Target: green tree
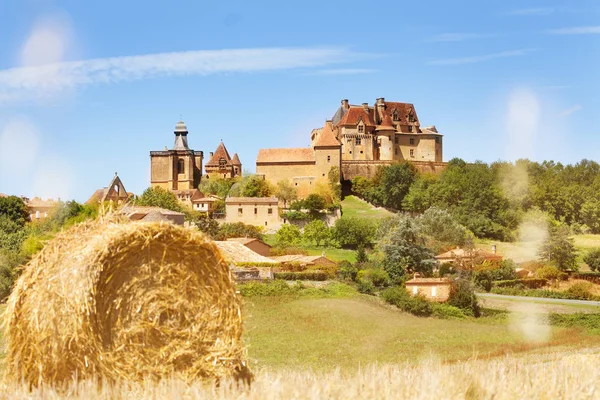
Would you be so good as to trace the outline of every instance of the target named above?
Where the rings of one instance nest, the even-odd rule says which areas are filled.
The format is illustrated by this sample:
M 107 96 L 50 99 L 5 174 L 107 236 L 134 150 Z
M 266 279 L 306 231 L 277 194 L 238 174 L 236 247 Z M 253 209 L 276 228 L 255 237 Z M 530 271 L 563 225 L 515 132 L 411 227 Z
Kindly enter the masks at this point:
M 150 187 L 144 191 L 142 195 L 134 200 L 134 205 L 145 206 L 152 206 L 179 212 L 183 212 L 184 208 L 172 192 L 159 187 Z
M 313 193 L 303 200 L 303 206 L 308 210 L 310 215 L 314 218 L 318 218 L 321 212 L 325 207 L 326 203 L 322 196 L 315 193 Z
M 219 224 L 216 220 L 204 215 L 196 219 L 195 224 L 200 231 L 206 234 L 212 238 L 218 237 L 220 229 Z
M 211 194 L 223 198 L 223 199 L 227 197 L 233 185 L 239 181 L 239 178 L 229 178 L 225 179 L 219 178 L 214 179 L 203 179 L 201 183 L 198 188 L 204 195 Z
M 220 226 L 219 231 L 216 235 L 215 240 L 225 240 L 229 238 L 243 237 L 250 238 L 254 238 L 258 239 L 263 240 L 263 235 L 261 229 L 257 227 L 252 225 L 248 225 L 241 222 L 236 222 L 234 223 L 224 223 Z
M 415 166 L 408 162 L 401 162 L 383 168 L 380 182 L 376 190 L 377 190 L 384 206 L 398 210 L 402 209 L 402 202 L 404 198 L 408 193 L 411 185 L 415 182 L 417 175 L 417 171 Z
M 0 229 L 10 234 L 9 230 L 15 231 L 23 227 L 29 219 L 29 214 L 26 205 L 22 199 L 16 196 L 10 196 L 6 197 L 0 197 Z M 10 228 L 4 224 L 11 223 Z
M 450 305 L 461 309 L 476 317 L 480 317 L 480 305 L 479 305 L 473 284 L 468 279 L 456 279 L 452 286 L 448 303 Z
M 354 248 L 361 247 L 371 247 L 372 244 L 375 238 L 376 229 L 376 224 L 371 220 L 353 217 L 343 217 L 337 220 L 332 230 L 332 237 L 343 247 Z
M 596 234 L 600 233 L 600 201 L 595 198 L 586 201 L 582 206 L 580 212 L 581 218 L 581 222 L 588 226 L 591 230 L 592 233 Z
M 540 254 L 541 258 L 549 262 L 553 263 L 556 267 L 562 271 L 570 269 L 575 271 L 577 268 L 576 260 L 577 254 L 573 241 L 573 239 L 569 237 L 570 232 L 568 226 L 564 225 L 560 225 L 551 229 L 547 239 L 543 244 L 540 250 Z
M 335 202 L 341 200 L 342 192 L 342 186 L 340 180 L 341 172 L 339 167 L 335 166 L 330 169 L 328 173 L 328 177 L 329 185 L 333 194 Z
M 304 227 L 303 238 L 306 242 L 311 243 L 316 243 L 317 246 L 320 246 L 322 242 L 326 243 L 330 240 L 331 236 L 330 230 L 325 223 L 321 220 L 313 220 Z
M 296 188 L 287 180 L 283 180 L 278 182 L 275 190 L 275 194 L 278 199 L 284 202 L 284 208 L 287 208 L 288 203 L 298 199 L 298 194 Z
M 287 246 L 296 244 L 300 242 L 301 238 L 301 234 L 300 230 L 296 225 L 290 224 L 284 224 L 276 233 L 276 240 L 278 245 Z
M 457 221 L 448 211 L 435 207 L 431 207 L 424 212 L 416 221 L 420 234 L 424 236 L 426 240 L 426 246 L 437 253 L 457 246 L 464 246 L 466 242 L 470 239 L 468 230 Z
M 251 176 L 244 177 L 241 184 L 241 193 L 240 193 L 242 197 L 269 197 L 272 193 L 272 189 L 269 183 L 263 177 L 256 175 L 249 175 Z
M 592 271 L 600 271 L 600 248 L 596 248 L 591 250 L 584 256 L 583 260 L 588 266 Z

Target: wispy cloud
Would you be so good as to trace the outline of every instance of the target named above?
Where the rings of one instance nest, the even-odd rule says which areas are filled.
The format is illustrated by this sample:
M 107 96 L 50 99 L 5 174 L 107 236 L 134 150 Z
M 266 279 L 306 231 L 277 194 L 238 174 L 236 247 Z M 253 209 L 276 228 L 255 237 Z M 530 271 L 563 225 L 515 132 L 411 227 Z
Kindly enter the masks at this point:
M 537 49 L 518 49 L 520 50 L 515 50 L 489 54 L 485 55 L 457 58 L 439 59 L 430 61 L 425 64 L 430 65 L 457 65 L 477 63 L 484 62 L 496 59 L 506 58 L 513 57 L 517 57 L 527 55 L 535 51 Z
M 262 48 L 191 51 L 107 58 L 65 62 L 0 70 L 0 100 L 7 101 L 32 97 L 38 97 L 48 93 L 55 93 L 64 90 L 80 89 L 91 85 L 108 84 L 161 77 L 197 75 L 201 76 L 222 73 L 257 72 L 320 67 L 359 59 L 362 55 L 352 52 L 345 48 L 333 47 L 305 47 L 303 48 Z
M 465 33 L 443 33 L 431 37 L 426 40 L 428 42 L 458 42 L 467 40 L 483 38 L 495 36 L 490 34 Z
M 596 34 L 600 34 L 600 26 L 584 26 L 582 27 L 574 27 L 555 29 L 548 30 L 544 33 L 550 34 L 561 35 L 575 35 Z
M 526 16 L 545 16 L 553 13 L 557 10 L 552 7 L 535 7 L 531 8 L 524 8 L 512 10 L 505 13 L 505 15 Z
M 374 73 L 378 71 L 373 69 L 355 68 L 341 68 L 339 69 L 327 69 L 312 71 L 305 74 L 306 75 L 321 75 L 325 76 L 338 75 L 348 75 L 365 74 Z
M 567 117 L 583 108 L 581 105 L 573 105 L 573 106 L 566 109 L 557 114 L 559 115 L 558 116 L 563 118 L 566 117 Z

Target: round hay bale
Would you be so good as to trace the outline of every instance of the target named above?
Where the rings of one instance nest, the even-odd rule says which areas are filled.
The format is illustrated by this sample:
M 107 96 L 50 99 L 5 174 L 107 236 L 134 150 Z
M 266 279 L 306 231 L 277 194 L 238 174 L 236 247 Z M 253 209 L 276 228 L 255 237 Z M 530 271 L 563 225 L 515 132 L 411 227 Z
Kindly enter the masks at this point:
M 5 366 L 6 378 L 37 385 L 42 383 L 58 385 L 71 381 L 88 379 L 105 381 L 155 379 L 174 376 L 188 381 L 203 378 L 231 377 L 248 380 L 252 377 L 245 364 L 245 349 L 241 340 L 242 330 L 241 301 L 217 247 L 201 233 L 167 223 L 134 223 L 94 222 L 82 224 L 59 234 L 28 264 L 9 298 L 5 318 L 5 336 L 7 343 Z

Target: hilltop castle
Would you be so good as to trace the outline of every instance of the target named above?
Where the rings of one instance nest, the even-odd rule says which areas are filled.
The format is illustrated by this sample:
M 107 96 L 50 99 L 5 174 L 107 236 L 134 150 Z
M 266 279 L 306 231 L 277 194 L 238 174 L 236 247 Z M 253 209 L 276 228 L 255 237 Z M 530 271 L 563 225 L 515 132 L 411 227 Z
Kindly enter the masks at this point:
M 327 120 L 322 128 L 314 129 L 311 133 L 311 148 L 259 149 L 255 170 L 273 184 L 283 180 L 291 182 L 297 189 L 301 197 L 308 195 L 318 182 L 328 182 L 328 174 L 332 167 L 339 167 L 340 179 L 349 180 L 357 176 L 372 177 L 379 166 L 405 160 L 412 162 L 419 170 L 436 172 L 444 168 L 442 148 L 442 136 L 434 126 L 422 128 L 413 104 L 396 102 L 386 102 L 384 98 L 378 98 L 372 107 L 365 103 L 361 105 L 350 105 L 345 98 L 331 120 Z

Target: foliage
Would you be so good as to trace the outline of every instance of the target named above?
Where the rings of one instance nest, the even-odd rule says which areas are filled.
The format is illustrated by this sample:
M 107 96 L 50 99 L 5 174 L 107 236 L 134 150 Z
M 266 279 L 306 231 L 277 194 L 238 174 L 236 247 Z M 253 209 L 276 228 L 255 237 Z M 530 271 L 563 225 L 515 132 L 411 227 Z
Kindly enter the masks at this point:
M 554 264 L 556 267 L 562 271 L 569 270 L 577 270 L 577 266 L 576 262 L 577 254 L 572 238 L 569 237 L 570 232 L 567 226 L 563 225 L 552 228 L 548 237 L 541 247 L 539 255 L 545 260 Z
M 329 186 L 333 194 L 334 201 L 340 201 L 342 193 L 342 186 L 340 180 L 341 172 L 339 166 L 333 166 L 328 173 L 328 178 Z
M 263 236 L 261 228 L 251 225 L 247 225 L 241 222 L 236 222 L 234 223 L 225 223 L 221 225 L 218 233 L 214 239 L 217 240 L 225 240 L 229 238 L 243 237 L 250 238 L 254 238 L 262 240 Z
M 322 196 L 315 193 L 311 193 L 305 200 L 304 198 L 303 205 L 305 209 L 307 209 L 310 214 L 314 216 L 318 216 L 325 207 L 326 203 Z
M 196 219 L 194 223 L 200 231 L 206 234 L 212 238 L 218 237 L 220 229 L 219 224 L 216 220 L 204 215 Z
M 600 273 L 600 248 L 596 248 L 591 250 L 584 256 L 583 260 L 588 266 L 592 271 L 599 271 Z
M 237 262 L 234 264 L 238 267 L 245 268 L 272 268 L 278 265 L 274 263 L 264 262 Z
M 19 267 L 27 261 L 26 257 L 16 252 L 0 248 L 0 301 L 4 301 L 8 296 L 16 279 L 17 279 L 21 272 Z
M 184 208 L 173 193 L 171 191 L 158 187 L 150 187 L 143 192 L 142 195 L 134 199 L 134 204 L 140 206 L 149 206 L 158 207 L 178 212 L 183 212 Z
M 460 308 L 452 306 L 448 304 L 444 303 L 431 303 L 432 315 L 434 317 L 442 319 L 465 319 L 467 316 Z
M 287 207 L 288 202 L 292 201 L 297 200 L 298 196 L 297 189 L 287 180 L 282 180 L 277 183 L 277 187 L 275 189 L 275 195 L 279 200 L 284 202 L 284 207 Z
M 415 166 L 408 162 L 404 161 L 392 165 L 379 167 L 375 176 L 372 180 L 360 177 L 356 178 L 352 181 L 352 190 L 360 197 L 378 206 L 383 206 L 398 210 L 402 210 L 402 202 L 416 178 L 418 174 Z
M 338 265 L 339 271 L 342 278 L 342 279 L 351 281 L 355 281 L 357 277 L 358 273 L 359 270 L 357 266 L 353 264 L 346 260 L 342 260 Z
M 572 294 L 567 291 L 562 292 L 554 290 L 542 289 L 525 289 L 517 287 L 493 287 L 490 293 L 505 295 L 530 297 L 549 298 L 571 300 L 591 300 L 600 301 L 600 296 L 594 296 L 587 293 L 583 294 L 585 298 L 580 298 L 578 294 Z
M 465 227 L 459 223 L 448 211 L 435 207 L 430 207 L 422 215 L 418 217 L 419 233 L 425 236 L 426 240 L 426 246 L 436 253 L 444 251 L 458 246 L 463 247 L 471 238 L 471 236 Z
M 302 238 L 310 244 L 314 243 L 319 247 L 322 243 L 327 245 L 331 239 L 331 234 L 330 230 L 325 223 L 321 220 L 313 220 L 304 227 Z
M 295 255 L 308 255 L 308 251 L 299 247 L 292 246 L 292 245 L 279 244 L 276 246 L 272 247 L 270 252 L 271 256 Z M 300 233 L 299 231 L 298 229 L 298 233 Z
M 25 202 L 20 198 L 16 196 L 10 196 L 6 197 L 0 197 L 0 229 L 8 233 L 13 233 L 20 228 L 22 228 L 29 219 L 29 214 Z M 8 222 L 12 223 L 9 230 Z
M 328 279 L 328 274 L 324 272 L 320 271 L 302 271 L 300 272 L 278 272 L 274 273 L 274 279 L 280 279 L 290 281 L 302 280 L 319 281 L 324 281 Z
M 600 272 L 580 272 L 572 275 L 574 279 L 580 279 L 587 280 L 591 282 L 596 284 L 600 284 Z
M 496 281 L 493 282 L 493 287 L 524 287 L 528 288 L 535 289 L 547 286 L 548 282 L 547 279 L 539 278 L 527 278 L 523 279 L 506 280 Z
M 256 175 L 245 175 L 237 184 L 230 189 L 229 196 L 234 197 L 270 197 L 274 192 L 274 190 L 269 183 L 262 176 Z
M 296 225 L 290 224 L 283 224 L 280 228 L 276 233 L 276 240 L 278 245 L 283 246 L 287 246 L 297 244 L 301 241 L 301 234 L 300 230 Z
M 357 289 L 360 293 L 370 295 L 374 295 L 376 291 L 376 290 L 375 286 L 372 281 L 366 280 L 358 280 L 357 285 Z
M 508 259 L 509 260 L 503 260 L 498 267 L 488 270 L 491 278 L 493 281 L 502 280 L 508 280 L 517 279 L 516 268 L 516 264 L 512 260 Z
M 290 221 L 302 221 L 309 220 L 313 219 L 311 215 L 302 211 L 294 210 L 290 211 L 287 211 L 282 214 L 282 218 L 283 218 Z
M 534 274 L 536 278 L 547 280 L 558 280 L 560 276 L 561 272 L 559 269 L 554 266 L 548 265 L 547 265 L 536 270 Z
M 576 282 L 566 290 L 566 293 L 579 299 L 584 300 L 594 300 L 598 297 L 593 295 L 590 291 L 594 285 L 590 282 Z
M 340 246 L 349 248 L 370 247 L 375 239 L 376 228 L 376 224 L 371 220 L 359 218 L 354 218 L 342 217 L 336 221 L 335 225 L 332 230 L 332 237 L 338 242 Z
M 395 306 L 406 312 L 410 313 L 417 316 L 430 316 L 433 312 L 431 304 L 421 295 L 412 297 L 403 287 L 395 287 L 393 288 L 388 288 L 381 293 L 381 296 L 386 302 Z
M 480 317 L 480 307 L 475 292 L 473 284 L 469 280 L 463 279 L 458 279 L 453 282 L 453 284 L 451 288 L 450 295 L 448 302 L 449 305 L 456 307 L 476 317 Z
M 582 204 L 580 212 L 580 217 L 579 221 L 589 227 L 592 233 L 596 234 L 600 233 L 600 201 L 596 198 L 591 198 Z
M 367 269 L 361 270 L 357 273 L 356 280 L 359 282 L 368 281 L 372 283 L 376 287 L 384 287 L 390 285 L 390 278 L 388 274 L 383 269 L 377 268 L 371 268 Z
M 228 178 L 224 179 L 220 178 L 214 179 L 203 179 L 201 183 L 198 188 L 201 192 L 207 195 L 209 194 L 217 196 L 224 199 L 228 196 L 229 192 L 233 185 L 239 181 L 239 178 Z
M 360 264 L 368 261 L 368 257 L 366 253 L 365 248 L 362 246 L 358 246 L 356 253 L 356 262 Z

